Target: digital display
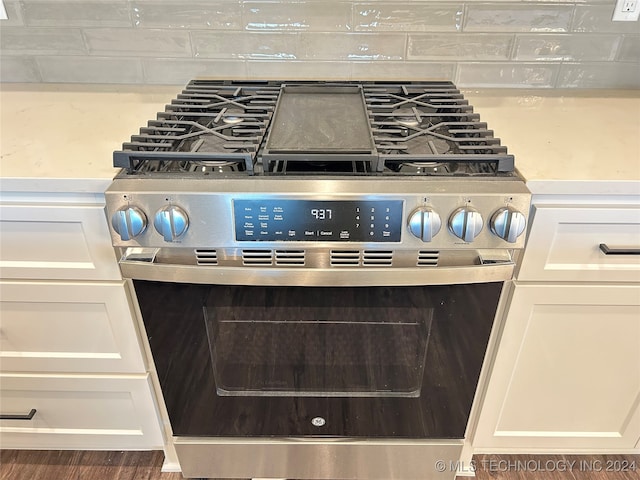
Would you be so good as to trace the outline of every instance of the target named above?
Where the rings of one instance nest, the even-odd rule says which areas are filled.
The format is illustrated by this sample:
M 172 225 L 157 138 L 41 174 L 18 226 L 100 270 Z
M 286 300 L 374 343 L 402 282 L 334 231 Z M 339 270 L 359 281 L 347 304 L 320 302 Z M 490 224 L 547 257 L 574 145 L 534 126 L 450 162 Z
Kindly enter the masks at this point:
M 317 220 L 323 220 L 328 219 L 329 221 L 332 217 L 332 210 L 330 209 L 320 209 L 314 208 L 312 209 L 311 210 L 311 215 Z
M 346 201 L 310 200 L 256 200 L 234 199 L 235 236 L 237 241 L 320 241 L 353 242 L 397 242 L 401 240 L 402 213 L 403 201 L 399 200 Z

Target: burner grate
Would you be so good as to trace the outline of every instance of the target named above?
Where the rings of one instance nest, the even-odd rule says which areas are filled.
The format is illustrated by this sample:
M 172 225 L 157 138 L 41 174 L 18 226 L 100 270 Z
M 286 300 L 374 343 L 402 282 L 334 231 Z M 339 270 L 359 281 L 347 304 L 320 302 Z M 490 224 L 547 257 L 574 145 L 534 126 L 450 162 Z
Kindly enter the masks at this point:
M 126 169 L 122 174 L 204 176 L 214 177 L 234 175 L 329 175 L 514 176 L 514 159 L 451 82 L 274 82 L 214 81 L 199 80 L 192 82 L 160 113 L 114 153 L 114 166 Z
M 114 166 L 124 168 L 131 172 L 199 171 L 199 168 L 176 168 L 184 162 L 194 162 L 194 167 L 211 166 L 211 161 L 237 165 L 233 171 L 253 171 L 258 149 L 268 128 L 279 93 L 280 86 L 278 82 L 253 83 L 238 85 L 233 82 L 205 81 L 192 81 L 170 105 L 136 135 L 132 136 L 130 142 L 124 143 L 121 151 L 114 152 Z
M 430 174 L 429 169 L 434 164 L 452 164 L 434 174 L 454 173 L 461 174 L 494 174 L 498 172 L 511 172 L 514 168 L 513 156 L 507 154 L 507 150 L 480 119 L 459 91 L 449 82 L 428 82 L 423 84 L 401 85 L 365 85 L 364 92 L 375 144 L 379 155 L 378 170 L 403 173 Z M 414 170 L 417 162 L 423 164 L 422 170 Z M 466 164 L 465 169 L 459 169 L 459 164 Z M 402 167 L 407 162 L 410 168 Z

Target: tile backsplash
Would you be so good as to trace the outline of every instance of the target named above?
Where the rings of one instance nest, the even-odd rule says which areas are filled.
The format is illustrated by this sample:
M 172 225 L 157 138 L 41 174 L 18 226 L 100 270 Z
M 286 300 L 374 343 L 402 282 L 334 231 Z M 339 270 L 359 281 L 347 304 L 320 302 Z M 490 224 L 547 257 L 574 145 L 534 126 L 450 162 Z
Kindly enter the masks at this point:
M 593 88 L 640 88 L 640 22 L 611 22 L 615 0 L 390 1 L 373 0 L 366 2 L 308 0 L 292 1 L 65 0 L 4 0 L 9 19 L 0 21 L 0 80 L 4 82 L 50 82 L 182 84 L 195 77 L 238 79 L 380 79 L 389 80 L 450 79 L 462 87 Z

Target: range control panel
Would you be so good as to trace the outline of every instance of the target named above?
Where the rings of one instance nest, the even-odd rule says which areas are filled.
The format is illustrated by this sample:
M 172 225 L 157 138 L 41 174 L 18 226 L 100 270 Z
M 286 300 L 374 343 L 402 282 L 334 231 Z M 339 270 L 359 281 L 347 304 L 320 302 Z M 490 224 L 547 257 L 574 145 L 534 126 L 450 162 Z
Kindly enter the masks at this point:
M 403 200 L 393 200 L 351 201 L 264 199 L 233 199 L 235 231 L 235 240 L 240 241 L 322 241 L 345 242 L 400 242 L 403 223 Z

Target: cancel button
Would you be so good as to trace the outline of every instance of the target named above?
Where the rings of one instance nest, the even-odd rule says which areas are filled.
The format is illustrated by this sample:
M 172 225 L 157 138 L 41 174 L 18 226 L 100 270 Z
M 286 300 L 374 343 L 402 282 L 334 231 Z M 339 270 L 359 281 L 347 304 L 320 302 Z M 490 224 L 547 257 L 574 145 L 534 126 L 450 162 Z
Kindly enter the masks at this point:
M 329 236 L 333 236 L 333 232 L 331 231 L 326 231 L 320 230 L 320 234 L 321 238 L 322 236 L 326 237 Z

